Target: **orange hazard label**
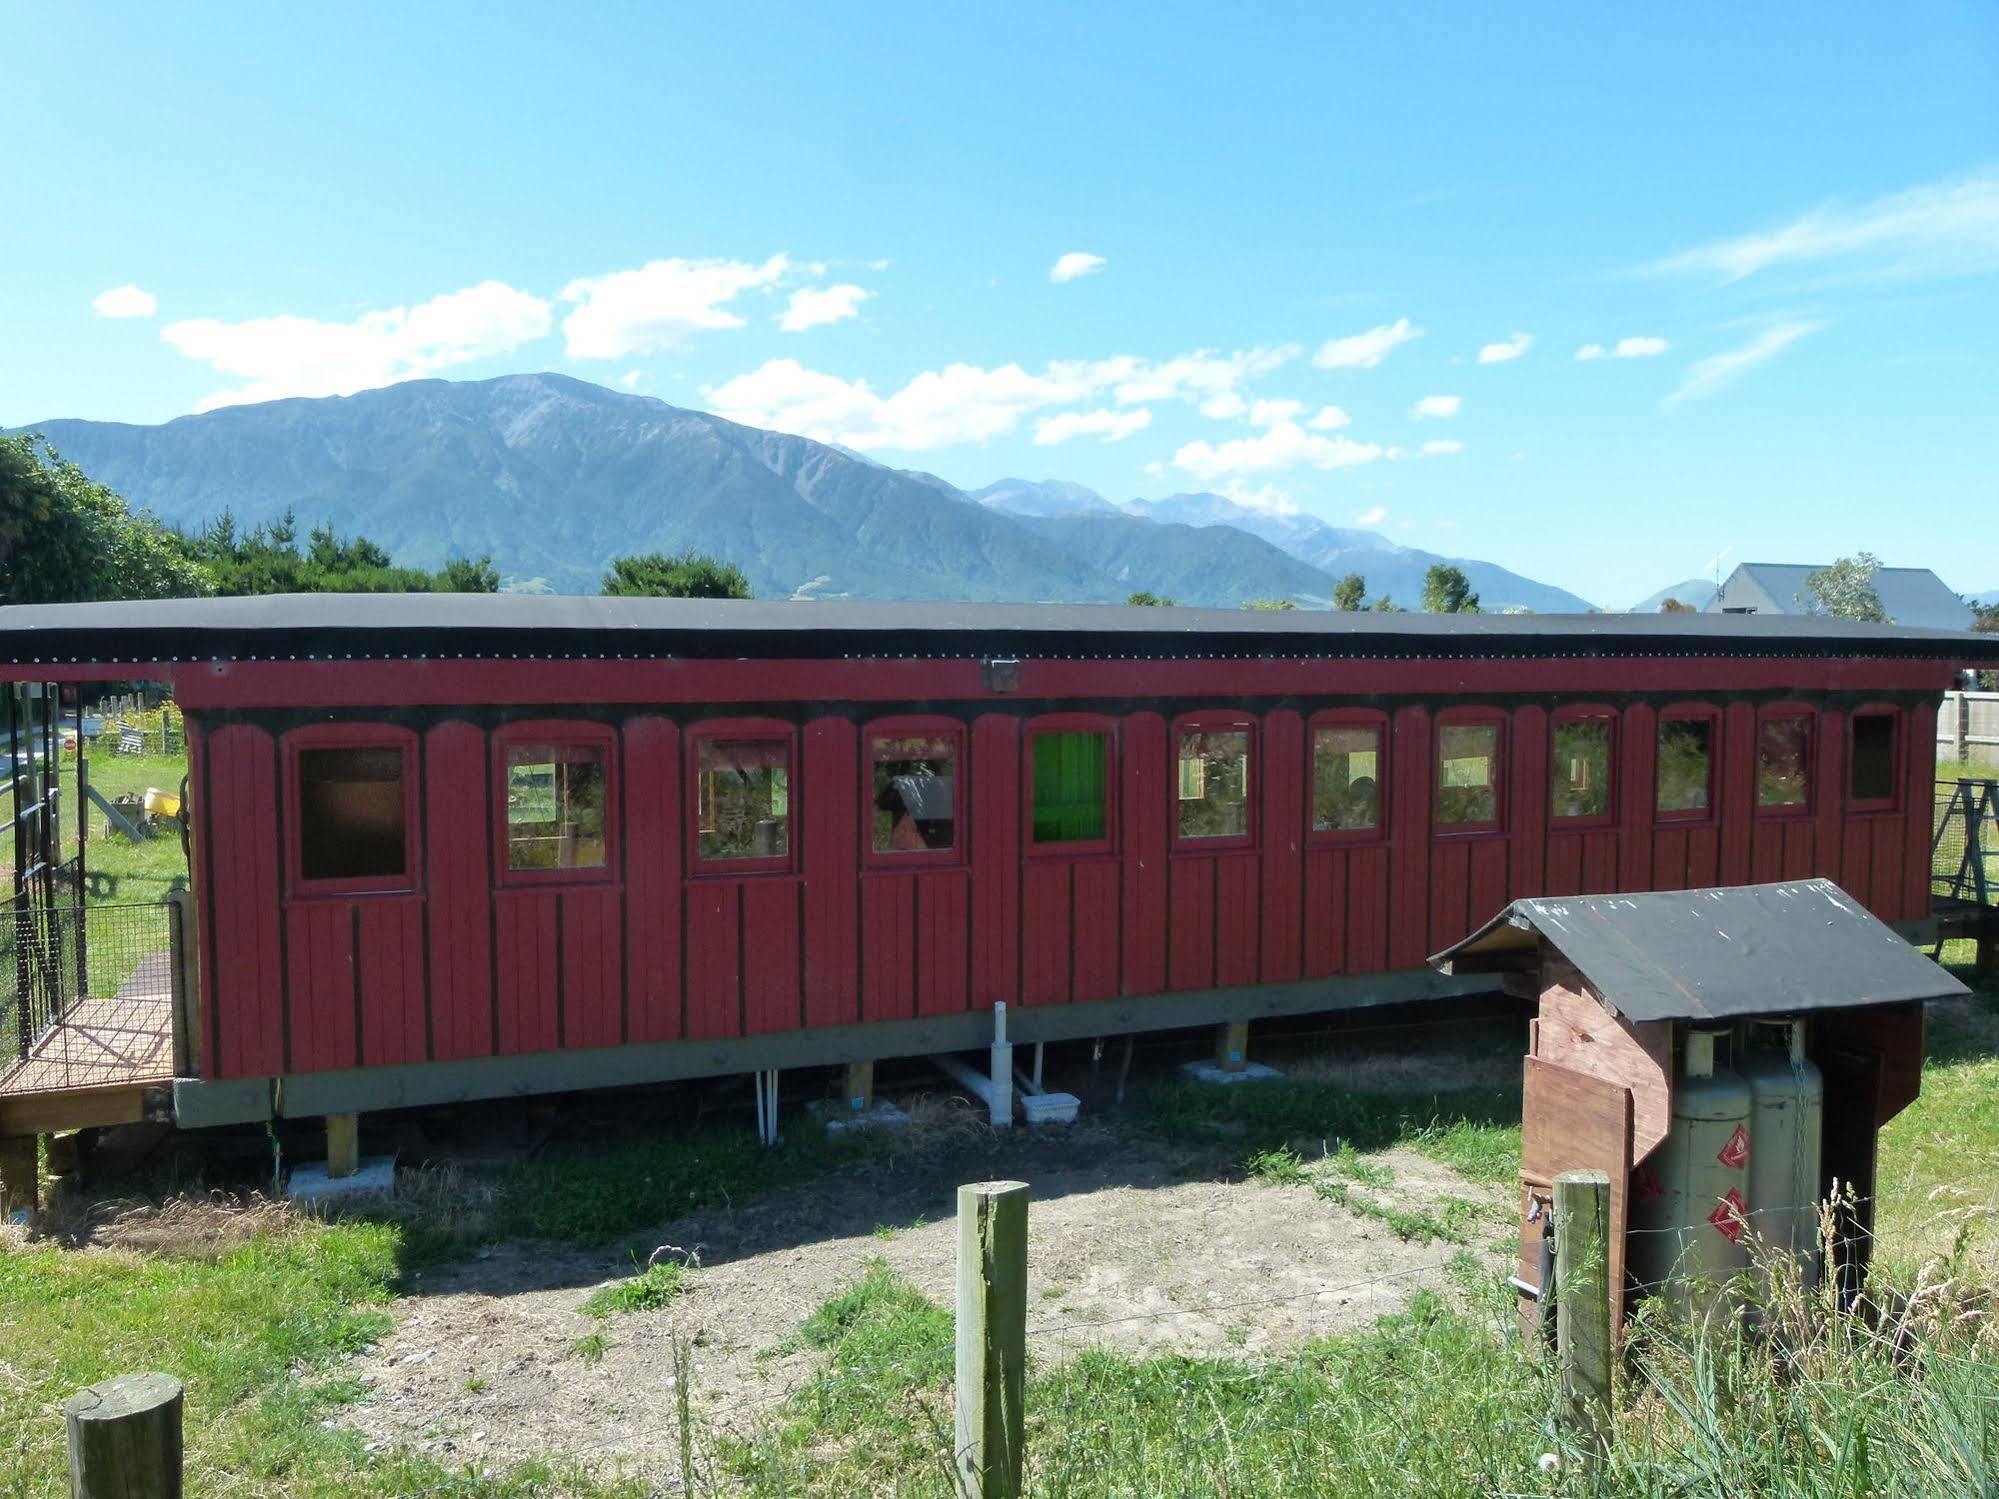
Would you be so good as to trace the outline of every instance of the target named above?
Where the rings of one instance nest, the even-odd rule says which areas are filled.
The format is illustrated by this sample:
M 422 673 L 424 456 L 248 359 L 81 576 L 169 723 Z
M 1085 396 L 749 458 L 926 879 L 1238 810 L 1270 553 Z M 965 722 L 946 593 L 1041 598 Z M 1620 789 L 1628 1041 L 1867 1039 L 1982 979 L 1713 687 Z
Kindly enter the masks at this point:
M 1739 1242 L 1746 1229 L 1747 1204 L 1736 1189 L 1730 1189 L 1720 1201 L 1714 1212 L 1710 1214 L 1707 1220 L 1719 1232 L 1732 1243 Z
M 1717 1156 L 1717 1160 L 1726 1167 L 1741 1168 L 1748 1163 L 1750 1156 L 1750 1137 L 1746 1127 L 1739 1125 Z

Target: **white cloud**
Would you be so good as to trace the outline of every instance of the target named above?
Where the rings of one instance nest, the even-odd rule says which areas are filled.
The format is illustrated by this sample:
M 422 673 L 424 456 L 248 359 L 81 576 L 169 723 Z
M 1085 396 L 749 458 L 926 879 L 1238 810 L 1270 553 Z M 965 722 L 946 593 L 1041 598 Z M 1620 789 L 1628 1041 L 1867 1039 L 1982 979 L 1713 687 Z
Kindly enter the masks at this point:
M 655 260 L 640 268 L 573 280 L 561 292 L 560 301 L 577 304 L 561 322 L 570 357 L 611 359 L 648 354 L 679 344 L 692 333 L 740 328 L 746 320 L 727 306 L 746 291 L 773 286 L 791 269 L 787 255 L 777 254 L 759 265 L 734 260 Z
M 1206 481 L 1231 476 L 1275 472 L 1305 464 L 1326 470 L 1372 462 L 1383 455 L 1376 444 L 1356 442 L 1344 436 L 1330 437 L 1310 433 L 1293 422 L 1282 422 L 1252 437 L 1233 439 L 1215 445 L 1201 439 L 1184 445 L 1173 455 L 1174 466 Z
M 1393 323 L 1381 325 L 1359 334 L 1329 340 L 1320 347 L 1313 357 L 1313 363 L 1320 368 L 1372 368 L 1378 366 L 1397 346 L 1423 336 L 1423 330 L 1415 326 L 1405 317 Z
M 1378 527 L 1387 520 L 1388 512 L 1386 506 L 1376 505 L 1363 511 L 1355 517 L 1355 524 L 1362 527 Z
M 1462 452 L 1464 445 L 1461 441 L 1453 439 L 1428 440 L 1422 444 L 1419 450 L 1419 456 L 1425 457 L 1454 455 Z
M 1633 336 L 1619 339 L 1614 345 L 1608 347 L 1599 343 L 1589 343 L 1579 348 L 1575 356 L 1578 361 L 1589 361 L 1607 358 L 1628 359 L 1658 356 L 1668 351 L 1670 344 L 1665 338 L 1653 336 Z
M 544 300 L 492 280 L 415 305 L 372 311 L 344 324 L 283 315 L 231 323 L 210 319 L 185 320 L 166 325 L 161 336 L 182 353 L 250 383 L 210 395 L 197 410 L 284 397 L 340 395 L 428 375 L 472 360 L 507 353 L 549 334 L 552 310 Z
M 645 375 L 643 371 L 637 368 L 626 371 L 616 382 L 624 389 L 628 391 L 635 390 L 644 379 Z
M 1349 414 L 1341 407 L 1334 405 L 1325 405 L 1311 418 L 1307 425 L 1315 431 L 1337 430 L 1349 426 L 1351 422 Z
M 1647 266 L 1656 273 L 1710 275 L 1731 283 L 1773 268 L 1835 262 L 1851 272 L 1881 275 L 1956 275 L 1999 271 L 1999 170 L 1989 169 L 1965 178 L 1917 187 L 1858 207 L 1826 205 L 1777 229 L 1702 245 Z
M 1075 251 L 1063 254 L 1054 263 L 1049 272 L 1049 279 L 1056 284 L 1067 283 L 1098 272 L 1108 263 L 1104 257 L 1086 252 Z
M 1509 362 L 1518 358 L 1528 351 L 1533 342 L 1532 336 L 1523 332 L 1516 332 L 1506 341 L 1484 345 L 1478 353 L 1479 364 L 1492 364 Z
M 1250 407 L 1239 391 L 1249 380 L 1274 371 L 1300 354 L 1297 345 L 1258 346 L 1225 354 L 1203 349 L 1155 363 L 1124 355 L 1086 364 L 1078 363 L 1050 367 L 1068 370 L 1096 385 L 1108 385 L 1119 404 L 1130 405 L 1172 399 L 1188 401 L 1210 418 L 1224 420 L 1242 416 Z
M 157 299 L 153 294 L 132 283 L 105 290 L 93 299 L 92 306 L 100 316 L 115 319 L 148 318 L 157 312 Z
M 1450 395 L 1433 395 L 1421 398 L 1411 408 L 1410 416 L 1416 420 L 1450 418 L 1458 415 L 1461 405 L 1461 397 Z
M 1044 446 L 1055 445 L 1079 436 L 1096 435 L 1106 442 L 1121 441 L 1148 427 L 1153 419 L 1150 408 L 1127 409 L 1103 408 L 1079 412 L 1069 410 L 1041 420 L 1035 426 L 1034 444 Z
M 1755 367 L 1777 356 L 1792 344 L 1823 327 L 1821 322 L 1802 321 L 1779 324 L 1764 330 L 1742 347 L 1702 359 L 1690 366 L 1680 387 L 1663 403 L 1668 406 L 1709 395 L 1733 382 Z
M 1266 427 L 1282 422 L 1293 421 L 1304 412 L 1303 402 L 1290 399 L 1258 399 L 1250 405 L 1248 419 L 1253 425 Z
M 862 303 L 874 294 L 853 283 L 820 288 L 800 288 L 791 292 L 786 309 L 780 320 L 780 329 L 787 332 L 802 332 L 814 327 L 835 323 L 856 317 Z

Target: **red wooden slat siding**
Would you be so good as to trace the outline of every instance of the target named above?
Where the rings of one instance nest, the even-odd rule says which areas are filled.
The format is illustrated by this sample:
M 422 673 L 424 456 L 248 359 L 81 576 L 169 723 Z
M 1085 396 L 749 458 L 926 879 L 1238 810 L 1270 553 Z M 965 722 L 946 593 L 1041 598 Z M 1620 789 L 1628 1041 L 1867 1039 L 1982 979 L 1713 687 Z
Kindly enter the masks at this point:
M 487 804 L 488 759 L 484 733 L 471 723 L 454 720 L 430 728 L 423 740 L 426 836 L 425 840 L 427 909 L 430 928 L 430 997 L 434 1054 L 439 1061 L 491 1055 L 494 1043 L 495 1009 L 492 967 L 493 920 Z
M 1431 950 L 1427 945 L 1429 879 L 1432 760 L 1430 715 L 1426 709 L 1411 705 L 1397 710 L 1392 721 L 1391 774 L 1395 784 L 1390 810 L 1393 828 L 1390 861 L 1392 882 L 1389 921 L 1389 966 L 1399 969 L 1420 967 Z
M 840 718 L 820 718 L 808 723 L 801 737 L 800 858 L 805 877 L 803 890 L 804 996 L 806 1023 L 814 1026 L 851 1023 L 861 1018 L 858 939 L 862 821 L 859 799 L 860 773 L 858 729 Z M 984 764 L 975 760 L 972 776 L 983 780 Z M 961 775 L 958 783 L 961 794 L 968 781 Z
M 1701 882 L 1737 885 L 1751 881 L 1751 840 L 1755 815 L 1756 791 L 1755 780 L 1758 733 L 1756 706 L 1746 702 L 1734 702 L 1725 709 L 1721 729 L 1721 761 L 1719 778 L 1719 852 L 1716 878 Z
M 861 884 L 861 988 L 864 1020 L 908 1019 L 915 1015 L 917 977 L 915 972 L 917 876 L 874 872 L 864 877 Z
M 554 1050 L 560 1045 L 557 892 L 546 889 L 500 891 L 493 900 L 498 958 L 496 992 L 499 1052 L 508 1055 Z
M 213 905 L 210 891 L 197 888 L 196 917 L 199 946 L 198 975 L 199 979 L 198 1056 L 203 1076 L 221 1076 L 215 1020 L 216 988 Z M 209 754 L 207 731 L 196 721 L 188 720 L 191 859 L 198 878 L 216 867 L 208 827 L 211 805 L 207 777 Z
M 342 915 L 358 913 L 361 1014 L 361 1063 L 368 1066 L 421 1062 L 428 1059 L 427 1022 L 424 986 L 422 900 L 416 896 L 370 898 L 353 904 L 337 903 Z
M 1020 945 L 1021 1003 L 1026 1004 L 1065 1002 L 1070 998 L 1070 975 L 1073 956 L 1071 937 L 1071 877 L 1074 860 L 1060 857 L 1028 857 L 1022 876 L 1022 915 L 1015 939 Z
M 971 885 L 969 873 L 962 869 L 944 869 L 916 875 L 919 969 L 917 977 L 917 1011 L 925 1016 L 959 1013 L 970 1007 L 968 950 L 970 931 Z
M 971 822 L 968 831 L 972 870 L 972 1002 L 975 1008 L 989 1008 L 995 1000 L 1012 1003 L 1020 996 L 1021 902 L 1020 723 L 1008 714 L 984 714 L 973 722 L 969 748 Z
M 1171 757 L 1166 721 L 1160 713 L 1142 712 L 1125 717 L 1122 727 L 1123 773 L 1121 809 L 1123 862 L 1122 992 L 1128 995 L 1154 995 L 1167 989 L 1169 823 L 1162 809 L 1168 804 Z
M 250 724 L 228 724 L 215 732 L 208 746 L 208 781 L 215 846 L 211 851 L 215 910 L 212 915 L 217 973 L 214 994 L 218 1076 L 235 1077 L 274 1073 L 283 1069 L 284 981 L 281 962 L 277 745 L 268 731 Z
M 1652 841 L 1654 829 L 1657 714 L 1648 704 L 1635 704 L 1625 710 L 1620 727 L 1621 828 L 1619 884 L 1626 891 L 1655 890 L 1652 874 L 1653 860 Z
M 1430 853 L 1427 924 L 1424 930 L 1424 946 L 1434 952 L 1455 941 L 1470 929 L 1472 906 L 1471 900 L 1472 856 L 1477 842 L 1472 838 L 1453 837 L 1434 839 Z
M 1257 854 L 1245 852 L 1221 855 L 1215 859 L 1215 897 L 1214 982 L 1223 987 L 1249 985 L 1257 981 L 1260 919 L 1258 908 L 1261 862 Z
M 1391 854 L 1385 845 L 1377 844 L 1354 849 L 1349 855 L 1345 879 L 1347 899 L 1347 953 L 1340 971 L 1347 973 L 1382 971 L 1388 967 Z
M 286 913 L 286 948 L 289 973 L 289 1070 L 302 1072 L 347 1068 L 356 1065 L 359 1055 L 356 1028 L 356 954 L 353 938 L 354 908 L 347 902 L 325 900 L 295 903 Z
M 1266 982 L 1286 982 L 1302 977 L 1301 921 L 1304 879 L 1302 858 L 1310 766 L 1303 717 L 1293 709 L 1279 709 L 1265 716 L 1260 741 L 1263 755 L 1260 835 L 1263 847 L 1260 883 L 1261 897 L 1260 977 Z
M 1817 727 L 1818 736 L 1817 797 L 1818 812 L 1812 875 L 1842 883 L 1844 808 L 1846 785 L 1845 772 L 1846 728 L 1844 712 L 1829 708 L 1819 715 Z
M 1304 977 L 1328 977 L 1344 971 L 1351 927 L 1348 898 L 1348 869 L 1355 852 L 1346 846 L 1313 847 L 1305 856 L 1302 948 Z
M 1903 885 L 1899 915 L 1908 920 L 1928 914 L 1931 895 L 1930 852 L 1933 834 L 1932 824 L 1935 771 L 1937 706 L 1926 701 L 1905 713 L 1904 741 L 1907 770 L 1903 795 L 1904 815 Z
M 1205 989 L 1215 984 L 1215 861 L 1212 857 L 1180 855 L 1171 858 L 1169 881 L 1168 948 L 1169 985 L 1174 990 Z
M 1512 756 L 1508 814 L 1510 867 L 1506 887 L 1506 899 L 1535 897 L 1546 893 L 1547 876 L 1551 739 L 1548 712 L 1536 705 L 1526 705 L 1514 713 L 1507 737 Z M 1493 911 L 1475 912 L 1475 921 L 1483 922 Z
M 1114 998 L 1119 990 L 1119 955 L 1122 939 L 1120 908 L 1122 868 L 1116 859 L 1094 858 L 1075 862 L 1071 890 L 1072 907 L 1071 926 L 1074 948 L 1070 997 L 1076 1001 Z
M 624 842 L 627 985 L 627 1040 L 651 1043 L 682 1038 L 681 963 L 682 840 L 680 734 L 671 720 L 651 715 L 628 721 L 623 730 L 624 752 L 623 802 L 626 821 Z
M 738 882 L 714 879 L 689 880 L 685 898 L 686 1027 L 689 1038 L 711 1039 L 735 1036 L 741 1033 L 741 936 Z
M 569 1048 L 611 1046 L 623 1041 L 623 983 L 620 925 L 623 896 L 615 887 L 586 887 L 564 891 L 561 898 L 563 982 L 562 995 L 564 1045 Z
M 758 1034 L 799 1029 L 803 1023 L 800 989 L 800 887 L 796 879 L 766 877 L 744 881 L 741 892 L 743 927 L 743 1004 L 747 1032 Z

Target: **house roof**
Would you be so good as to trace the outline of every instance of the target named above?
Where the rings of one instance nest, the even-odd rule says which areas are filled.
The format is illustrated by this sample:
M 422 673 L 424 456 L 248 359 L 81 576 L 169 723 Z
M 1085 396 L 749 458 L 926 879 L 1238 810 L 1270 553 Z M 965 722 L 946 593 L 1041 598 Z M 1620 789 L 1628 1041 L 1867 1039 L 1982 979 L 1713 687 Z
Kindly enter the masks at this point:
M 1871 579 L 1887 615 L 1897 624 L 1931 629 L 1970 630 L 1974 617 L 1969 607 L 1931 569 L 1882 566 Z M 1743 563 L 1735 569 L 1706 606 L 1706 612 L 1721 612 L 1732 607 L 1754 607 L 1760 612 L 1800 615 L 1807 613 L 1808 577 L 1829 564 Z
M 677 657 L 693 659 L 908 658 L 1417 658 L 1701 656 L 1906 658 L 1999 663 L 1999 638 L 1796 615 L 1434 615 L 1024 604 L 732 601 L 503 594 L 314 594 L 0 607 L 0 664 L 305 659 Z
M 1654 893 L 1517 900 L 1472 935 L 1428 960 L 1447 974 L 1485 972 L 1524 966 L 1544 941 L 1575 965 L 1609 1008 L 1635 1022 L 1665 1019 L 1722 1020 L 1965 995 L 1968 990 L 1828 879 Z

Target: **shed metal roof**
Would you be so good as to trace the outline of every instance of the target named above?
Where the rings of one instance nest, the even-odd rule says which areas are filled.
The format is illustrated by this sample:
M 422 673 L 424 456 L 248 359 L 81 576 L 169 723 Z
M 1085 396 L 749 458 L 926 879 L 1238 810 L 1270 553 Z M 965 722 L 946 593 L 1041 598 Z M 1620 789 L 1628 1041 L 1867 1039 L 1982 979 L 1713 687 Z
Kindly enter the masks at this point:
M 708 658 L 1081 657 L 1332 657 L 1851 656 L 1999 662 L 1999 638 L 1811 617 L 1706 614 L 1438 615 L 1053 605 L 680 600 L 501 594 L 312 594 L 0 607 L 0 663 L 283 659 L 289 657 L 398 658 L 428 656 L 577 658 L 607 656 Z
M 1973 611 L 1930 568 L 1880 567 L 1870 579 L 1888 617 L 1899 624 L 1934 629 L 1969 630 L 1974 621 Z M 1746 606 L 1773 613 L 1807 614 L 1808 578 L 1827 564 L 1742 563 L 1728 576 L 1707 606 L 1707 613 Z
M 1483 972 L 1517 966 L 1546 941 L 1577 967 L 1607 1005 L 1634 1022 L 1667 1019 L 1720 1020 L 1959 996 L 1969 992 L 1954 977 L 1911 946 L 1834 883 L 1823 878 L 1770 884 L 1639 894 L 1517 900 L 1476 932 L 1429 960 L 1446 973 Z

